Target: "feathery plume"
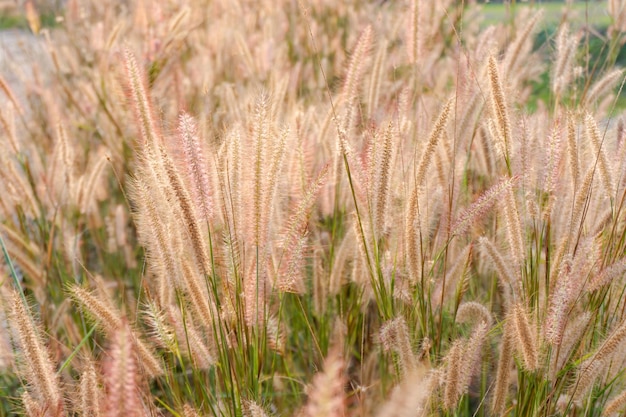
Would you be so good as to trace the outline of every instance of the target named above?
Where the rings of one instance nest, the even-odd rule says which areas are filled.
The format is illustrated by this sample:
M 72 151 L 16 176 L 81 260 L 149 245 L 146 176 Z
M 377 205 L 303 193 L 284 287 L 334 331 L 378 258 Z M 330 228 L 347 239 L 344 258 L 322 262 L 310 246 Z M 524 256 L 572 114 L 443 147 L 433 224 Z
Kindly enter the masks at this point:
M 607 417 L 613 415 L 619 411 L 626 403 L 626 390 L 623 390 L 620 394 L 610 400 L 605 407 L 602 413 L 602 417 Z
M 516 338 L 518 342 L 517 347 L 521 351 L 525 366 L 529 371 L 533 371 L 537 370 L 539 366 L 538 355 L 537 337 L 531 326 L 529 320 L 528 313 L 525 308 L 520 302 L 513 309 L 513 317 L 514 321 Z
M 383 234 L 386 226 L 385 222 L 387 214 L 387 205 L 388 205 L 391 176 L 390 170 L 393 156 L 393 150 L 394 128 L 390 122 L 383 135 L 377 135 L 382 137 L 382 143 L 375 144 L 376 151 L 372 161 L 369 162 L 374 165 L 372 178 L 373 182 L 372 187 L 372 197 L 374 229 L 380 238 Z
M 125 60 L 125 68 L 130 90 L 131 101 L 135 115 L 139 122 L 140 131 L 143 141 L 142 145 L 150 152 L 157 148 L 162 143 L 155 119 L 154 114 L 144 79 L 143 72 L 140 70 L 134 55 L 129 49 L 124 50 Z
M 231 218 L 229 219 L 232 223 L 232 230 L 236 233 L 235 220 L 240 218 L 239 212 L 241 208 L 241 184 L 243 183 L 242 166 L 241 132 L 238 125 L 229 132 L 226 138 L 226 147 L 225 154 L 223 159 L 222 168 L 226 176 L 224 183 L 224 188 L 227 188 L 230 197 L 228 206 Z
M 177 248 L 180 244 L 180 237 L 172 226 L 170 221 L 159 207 L 157 201 L 167 201 L 159 189 L 149 186 L 146 181 L 150 177 L 142 175 L 133 179 L 130 184 L 129 191 L 130 198 L 137 204 L 136 224 L 140 242 L 146 248 L 151 267 L 155 270 L 158 277 L 158 298 L 161 305 L 166 306 L 173 302 L 173 289 L 179 280 L 178 252 Z
M 419 201 L 417 197 L 418 191 L 414 189 L 415 199 L 412 194 L 409 205 L 405 227 L 405 251 L 407 267 L 409 274 L 409 279 L 412 283 L 417 282 L 422 273 L 421 271 L 422 267 L 422 240 L 420 212 L 419 205 Z
M 265 321 L 267 310 L 267 295 L 268 291 L 267 284 L 267 272 L 265 269 L 265 263 L 261 257 L 260 253 L 256 260 L 248 266 L 243 285 L 245 308 L 245 321 L 248 326 L 261 326 Z
M 211 263 L 207 251 L 195 209 L 192 203 L 192 200 L 171 158 L 166 154 L 164 149 L 161 149 L 162 160 L 169 184 L 177 201 L 182 214 L 183 223 L 189 234 L 192 252 L 195 256 L 197 264 L 203 273 L 208 276 L 211 275 Z
M 198 411 L 194 409 L 191 405 L 187 404 L 184 404 L 183 409 L 183 416 L 186 417 L 201 417 Z
M 558 349 L 554 350 L 551 356 L 550 373 L 550 379 L 553 380 L 557 374 L 563 367 L 566 363 L 576 345 L 582 338 L 591 318 L 591 312 L 585 312 L 582 314 L 577 316 L 574 320 L 568 324 L 563 335 L 562 340 Z
M 97 298 L 96 296 L 77 285 L 70 287 L 70 293 L 75 300 L 87 309 L 87 310 L 97 322 L 107 333 L 112 334 L 123 325 L 123 320 L 120 316 L 111 306 Z
M 421 0 L 411 0 L 410 9 L 408 16 L 409 24 L 407 27 L 407 51 L 409 63 L 413 64 L 417 63 L 421 51 L 420 38 L 420 22 Z
M 82 372 L 80 380 L 80 414 L 84 417 L 100 417 L 100 407 L 101 397 L 98 385 L 96 370 L 92 361 L 88 359 L 86 369 Z
M 518 270 L 522 267 L 525 259 L 524 252 L 524 242 L 519 214 L 517 209 L 517 205 L 513 189 L 509 187 L 505 190 L 502 207 L 504 213 L 507 239 L 513 260 L 514 267 Z
M 534 29 L 537 23 L 543 15 L 543 10 L 539 9 L 528 21 L 524 27 L 520 30 L 511 44 L 507 49 L 503 62 L 504 72 L 507 77 L 512 74 L 524 50 L 529 49 L 530 44 L 529 40 Z
M 285 351 L 286 338 L 284 322 L 283 324 L 276 315 L 269 315 L 266 322 L 266 327 L 265 329 L 267 337 L 267 343 L 268 347 L 279 354 L 283 355 Z
M 264 184 L 267 156 L 266 156 L 270 132 L 270 125 L 268 110 L 269 104 L 269 100 L 266 94 L 262 94 L 257 100 L 255 107 L 253 130 L 254 145 L 253 180 L 254 182 L 252 194 L 252 212 L 251 219 L 253 244 L 258 247 L 262 247 L 266 243 L 262 240 L 263 218 L 262 212 L 266 209 L 263 206 L 265 193 Z
M 361 34 L 352 53 L 346 74 L 342 89 L 342 94 L 350 107 L 352 102 L 358 95 L 358 88 L 361 83 L 362 76 L 365 69 L 366 59 L 370 51 L 373 34 L 373 30 L 371 25 L 368 25 Z
M 243 417 L 268 417 L 268 415 L 265 411 L 260 405 L 255 402 L 250 400 L 246 400 L 243 404 Z
M 267 242 L 269 237 L 268 235 L 270 228 L 269 226 L 272 221 L 275 203 L 275 199 L 279 183 L 279 175 L 283 166 L 285 154 L 285 149 L 288 137 L 290 133 L 286 126 L 281 132 L 278 138 L 273 145 L 272 154 L 268 162 L 269 166 L 262 180 L 264 183 L 262 187 L 263 193 L 261 220 L 261 224 L 264 226 L 262 230 L 262 242 Z
M 8 84 L 4 78 L 4 77 L 0 76 L 0 90 L 2 90 L 17 111 L 20 115 L 24 114 L 24 110 L 22 108 L 13 91 Z
M 218 316 L 213 300 L 207 295 L 206 285 L 203 285 L 201 278 L 198 274 L 196 269 L 187 261 L 183 259 L 182 266 L 182 277 L 184 286 L 183 289 L 187 297 L 191 302 L 191 306 L 197 319 L 198 319 L 206 331 L 212 331 L 216 322 L 214 321 Z
M 429 139 L 423 151 L 416 169 L 415 178 L 415 182 L 408 203 L 405 226 L 406 230 L 405 235 L 405 242 L 407 261 L 409 266 L 410 280 L 414 282 L 421 274 L 421 239 L 419 213 L 419 195 L 420 189 L 425 178 L 426 171 L 431 161 L 439 139 L 443 136 L 445 129 L 452 107 L 453 99 L 450 99 L 443 108 L 429 135 Z
M 111 337 L 124 325 L 125 321 L 121 314 L 112 307 L 89 292 L 76 285 L 70 288 L 70 292 L 73 298 L 85 308 L 96 320 L 98 325 Z M 141 359 L 141 363 L 150 376 L 154 377 L 163 373 L 160 362 L 154 355 L 149 347 L 133 332 L 133 337 L 137 353 Z
M 497 273 L 498 277 L 498 281 L 505 295 L 505 301 L 508 301 L 512 291 L 514 294 L 519 290 L 521 276 L 520 278 L 519 272 L 513 272 L 509 267 L 509 262 L 506 262 L 498 250 L 489 238 L 482 236 L 478 241 L 482 252 L 488 257 Z
M 101 174 L 106 166 L 108 159 L 105 155 L 101 155 L 93 167 L 89 175 L 83 183 L 83 187 L 79 191 L 78 200 L 78 204 L 82 214 L 87 214 L 94 203 L 93 195 L 97 189 L 97 184 L 101 177 Z
M 61 392 L 59 379 L 57 375 L 49 353 L 43 342 L 30 313 L 24 303 L 24 299 L 15 291 L 12 298 L 12 318 L 11 322 L 15 324 L 20 345 L 25 359 L 26 373 L 27 380 L 31 383 L 34 390 L 39 398 L 33 400 L 33 404 L 38 403 L 44 408 L 50 411 L 51 416 L 63 416 L 63 398 Z
M 283 261 L 285 265 L 282 271 L 279 272 L 277 286 L 280 291 L 301 294 L 305 294 L 305 278 L 302 272 L 303 270 L 307 246 L 307 238 L 304 236 L 291 242 L 291 243 Z
M 105 401 L 104 417 L 141 417 L 143 406 L 140 395 L 138 373 L 135 354 L 133 348 L 134 344 L 132 334 L 127 324 L 124 321 L 114 334 L 111 334 L 112 340 L 108 358 L 104 366 Z
M 165 312 L 160 311 L 156 303 L 152 301 L 148 301 L 142 309 L 144 320 L 149 329 L 147 334 L 150 340 L 154 342 L 159 347 L 174 351 L 176 343 L 176 338 L 173 330 L 168 323 L 168 318 Z
M 393 390 L 389 398 L 376 414 L 377 417 L 421 417 L 425 415 L 428 408 L 430 398 L 434 391 L 433 387 L 437 382 L 437 377 L 433 372 L 427 373 L 424 370 L 418 369 L 405 376 Z
M 578 224 L 583 220 L 583 214 L 585 206 L 590 196 L 595 170 L 592 166 L 586 174 L 580 187 L 576 191 L 570 221 L 569 231 L 571 236 L 574 232 L 574 228 L 578 226 L 582 227 L 583 226 Z
M 575 122 L 574 115 L 570 110 L 567 114 L 567 135 L 568 149 L 570 170 L 572 177 L 573 186 L 575 190 L 579 183 L 580 171 L 580 166 L 578 152 L 578 146 L 575 128 Z
M 383 69 L 387 56 L 388 42 L 383 41 L 378 49 L 374 63 L 369 85 L 367 105 L 367 113 L 370 119 L 372 119 L 374 115 L 374 111 L 378 108 L 380 89 L 385 72 Z
M 327 164 L 322 169 L 316 178 L 309 185 L 303 197 L 291 215 L 287 223 L 287 229 L 284 235 L 281 245 L 285 250 L 289 249 L 294 241 L 298 240 L 306 231 L 309 219 L 317 197 L 321 189 L 327 181 L 329 173 L 329 165 Z
M 73 148 L 68 140 L 65 129 L 62 123 L 57 124 L 57 132 L 59 151 L 60 162 L 61 162 L 64 181 L 63 188 L 64 192 L 67 193 L 65 198 L 69 198 L 71 202 L 74 196 L 74 159 Z
M 618 154 L 619 156 L 623 155 L 624 150 L 625 146 L 625 141 L 624 139 L 626 135 L 626 129 L 624 121 L 624 117 L 620 117 L 617 122 L 616 131 L 616 143 L 618 147 Z M 619 159 L 617 160 L 621 160 L 623 159 Z
M 495 126 L 497 134 L 497 139 L 501 151 L 508 165 L 510 160 L 512 133 L 509 117 L 508 109 L 503 88 L 498 69 L 498 65 L 495 57 L 490 56 L 488 63 L 488 73 L 491 87 L 490 102 L 492 115 L 495 121 Z
M 626 320 L 624 320 L 602 343 L 600 346 L 589 360 L 590 361 L 608 361 L 612 355 L 616 352 L 626 339 Z
M 180 341 L 182 350 L 193 360 L 195 369 L 208 369 L 216 363 L 215 359 L 209 348 L 196 328 L 193 322 L 189 317 L 185 317 L 184 323 L 182 314 L 174 307 L 170 307 L 168 316 L 176 333 L 176 338 Z
M 41 214 L 40 204 L 37 201 L 37 197 L 33 188 L 28 183 L 26 179 L 18 170 L 14 161 L 10 160 L 8 156 L 5 152 L 1 152 L 0 155 L 0 179 L 11 195 L 15 196 L 16 203 L 22 207 L 26 213 L 30 214 L 34 218 L 40 218 Z M 11 215 L 13 215 L 13 209 L 11 209 Z
M 192 117 L 186 113 L 182 113 L 179 117 L 179 124 L 178 131 L 184 158 L 186 170 L 186 175 L 191 185 L 191 192 L 197 211 L 202 214 L 207 221 L 212 218 L 213 210 L 211 199 L 211 190 L 209 177 L 207 173 L 207 166 L 202 147 L 199 140 L 196 124 Z
M 624 73 L 622 69 L 614 69 L 606 74 L 601 78 L 595 82 L 585 95 L 583 102 L 584 107 L 589 107 L 592 105 L 605 95 L 612 89 L 613 89 L 618 82 L 622 77 Z
M 405 375 L 414 371 L 417 367 L 416 358 L 412 348 L 409 336 L 409 330 L 404 317 L 400 316 L 395 319 L 388 321 L 381 326 L 379 337 L 385 351 L 393 351 L 397 354 L 399 365 Z
M 461 367 L 463 362 L 463 355 L 465 352 L 464 345 L 464 341 L 460 340 L 456 340 L 453 344 L 446 356 L 446 369 L 443 398 L 443 406 L 445 410 L 452 411 L 457 405 L 463 393 L 461 385 L 462 377 L 462 371 Z
M 576 36 L 569 36 L 569 28 L 567 24 L 563 24 L 557 36 L 556 51 L 557 54 L 551 79 L 551 88 L 553 93 L 558 97 L 562 95 L 569 84 L 572 80 L 573 76 L 573 64 L 576 50 L 578 46 L 579 38 Z
M 25 414 L 28 417 L 40 417 L 46 415 L 46 408 L 37 403 L 26 390 L 21 396 L 22 404 L 24 408 Z
M 510 382 L 510 377 L 511 366 L 513 362 L 513 325 L 511 319 L 512 314 L 509 314 L 503 326 L 503 333 L 500 348 L 500 355 L 498 360 L 494 392 L 491 407 L 494 416 L 504 416 L 506 407 L 506 399 Z
M 463 302 L 459 307 L 457 311 L 456 320 L 457 322 L 462 323 L 471 322 L 471 321 L 479 323 L 483 322 L 490 326 L 493 319 L 490 311 L 483 304 L 476 302 Z
M 594 160 L 597 160 L 599 170 L 602 181 L 608 196 L 613 197 L 615 191 L 613 178 L 609 163 L 607 159 L 606 153 L 603 147 L 603 141 L 600 136 L 596 122 L 592 115 L 586 112 L 583 123 L 587 137 L 589 138 L 593 147 L 594 156 Z
M 603 370 L 608 363 L 602 359 L 592 358 L 585 361 L 580 365 L 575 382 L 571 389 L 571 397 L 576 402 L 580 402 L 589 393 L 596 381 L 601 375 Z
M 501 198 L 503 193 L 507 192 L 517 184 L 520 176 L 506 177 L 481 194 L 478 199 L 467 208 L 462 211 L 452 225 L 451 229 L 451 233 L 455 235 L 462 235 L 474 224 L 480 219 L 487 214 L 493 205 Z
M 586 360 L 580 366 L 577 375 L 576 382 L 572 388 L 572 396 L 575 401 L 580 401 L 589 392 L 597 378 L 601 375 L 606 365 L 609 364 L 613 355 L 623 343 L 626 338 L 626 320 L 624 320 L 602 343 L 598 349 Z
M 549 298 L 549 305 L 544 328 L 544 337 L 547 343 L 557 346 L 561 344 L 563 334 L 567 320 L 567 313 L 570 307 L 571 302 L 574 296 L 574 286 L 573 279 L 571 275 L 571 260 L 568 260 L 559 268 L 558 281 L 554 286 L 553 291 Z
M 586 288 L 587 291 L 591 292 L 596 290 L 600 288 L 605 285 L 609 284 L 615 279 L 623 275 L 626 271 L 626 259 L 622 258 L 611 265 L 605 268 L 593 277 Z
M 431 162 L 439 140 L 444 136 L 447 123 L 455 100 L 452 97 L 444 106 L 430 133 L 429 138 L 424 148 L 415 172 L 415 182 L 413 192 L 411 198 L 411 202 L 417 198 L 417 188 L 421 186 L 425 178 L 426 172 Z
M 314 378 L 312 385 L 309 389 L 308 400 L 302 415 L 305 417 L 316 417 L 320 416 L 337 417 L 343 417 L 347 415 L 347 409 L 345 389 L 345 362 L 341 355 L 340 349 L 334 348 L 329 353 L 324 362 L 323 372 L 317 373 Z
M 553 204 L 554 197 L 553 195 L 555 191 L 559 177 L 561 166 L 561 162 L 563 154 L 563 147 L 560 138 L 559 126 L 557 124 L 548 138 L 548 147 L 545 158 L 546 158 L 544 163 L 545 171 L 543 183 L 543 190 L 551 195 L 551 200 L 544 216 L 547 218 L 551 211 Z
M 460 379 L 459 386 L 462 393 L 463 394 L 467 393 L 472 377 L 474 376 L 479 368 L 483 347 L 489 328 L 489 323 L 485 321 L 480 321 L 475 327 L 469 339 L 466 343 L 461 360 L 460 369 Z

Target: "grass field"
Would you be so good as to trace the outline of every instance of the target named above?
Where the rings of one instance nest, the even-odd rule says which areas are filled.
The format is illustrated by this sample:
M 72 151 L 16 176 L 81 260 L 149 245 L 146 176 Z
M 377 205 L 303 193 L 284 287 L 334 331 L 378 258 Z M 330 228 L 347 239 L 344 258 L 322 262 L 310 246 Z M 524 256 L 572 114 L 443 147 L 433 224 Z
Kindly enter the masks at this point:
M 68 0 L 56 14 L 51 28 L 33 2 L 26 2 L 14 19 L 34 34 L 28 38 L 45 52 L 5 61 L 0 87 L 0 416 L 57 417 L 229 416 L 382 417 L 617 416 L 626 412 L 626 124 L 621 95 L 625 82 L 626 0 L 580 4 L 564 15 L 560 5 L 548 4 L 543 13 L 518 3 L 514 12 L 497 5 L 464 8 L 458 1 L 206 0 L 101 2 Z

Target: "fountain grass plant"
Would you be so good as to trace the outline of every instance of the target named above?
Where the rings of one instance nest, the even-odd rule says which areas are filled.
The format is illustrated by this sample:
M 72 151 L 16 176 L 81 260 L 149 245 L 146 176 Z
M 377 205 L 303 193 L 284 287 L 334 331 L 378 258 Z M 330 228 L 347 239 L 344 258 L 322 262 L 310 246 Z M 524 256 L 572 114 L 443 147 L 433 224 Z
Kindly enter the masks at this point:
M 590 60 L 588 46 L 597 37 L 610 52 L 626 42 L 626 1 L 609 1 L 610 28 L 602 33 L 593 27 L 571 30 L 567 20 L 578 10 L 566 8 L 556 36 L 536 45 L 542 9 L 522 8 L 504 23 L 482 26 L 480 4 L 442 1 L 377 2 L 287 1 L 78 2 L 69 0 L 56 27 L 39 33 L 48 56 L 32 62 L 32 78 L 14 68 L 15 83 L 0 78 L 0 242 L 4 261 L 0 276 L 0 414 L 36 416 L 413 416 L 610 416 L 626 408 L 626 279 L 626 145 L 623 116 L 616 104 L 626 82 L 615 53 L 605 53 L 603 63 Z M 532 94 L 540 78 L 550 77 L 540 97 Z M 30 20 L 37 9 L 29 2 Z

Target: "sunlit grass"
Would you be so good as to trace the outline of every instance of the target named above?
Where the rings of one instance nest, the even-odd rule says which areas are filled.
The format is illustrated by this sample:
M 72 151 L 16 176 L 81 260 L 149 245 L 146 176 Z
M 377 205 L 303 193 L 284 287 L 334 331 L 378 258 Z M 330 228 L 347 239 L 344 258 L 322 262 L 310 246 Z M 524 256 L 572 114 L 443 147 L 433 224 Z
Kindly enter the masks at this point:
M 192 0 L 168 3 L 139 1 L 116 4 L 68 1 L 55 27 L 40 27 L 41 18 L 32 2 L 23 17 L 46 53 L 0 77 L 0 243 L 4 254 L 0 270 L 0 415 L 60 416 L 398 416 L 606 416 L 623 411 L 626 400 L 626 279 L 626 130 L 621 112 L 626 15 L 577 2 L 566 15 L 557 4 L 465 7 L 456 1 L 360 2 L 242 2 Z

